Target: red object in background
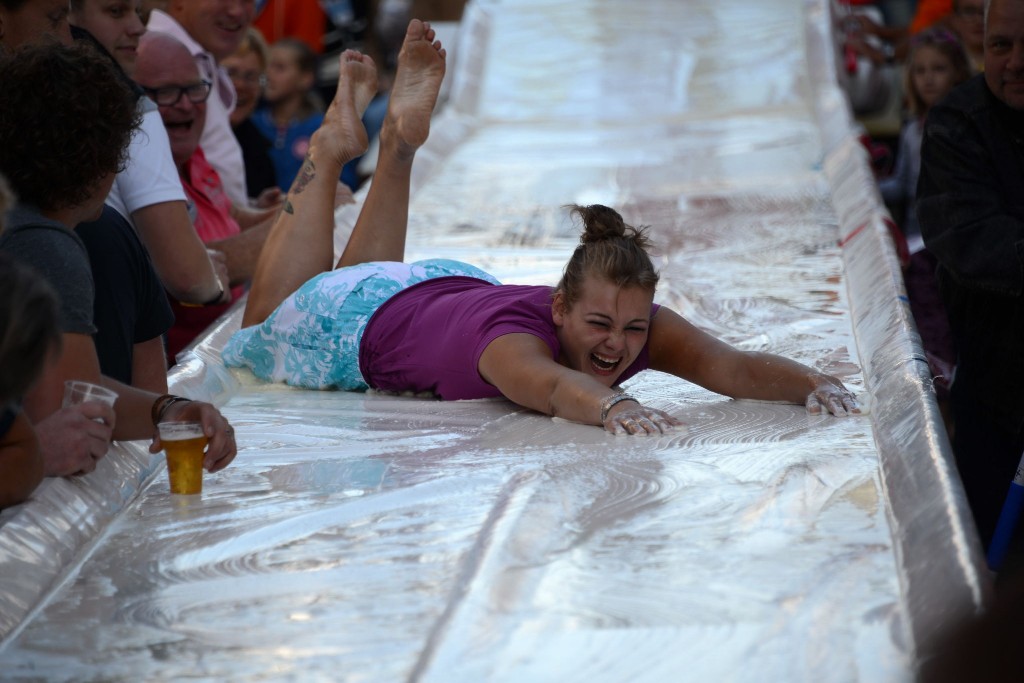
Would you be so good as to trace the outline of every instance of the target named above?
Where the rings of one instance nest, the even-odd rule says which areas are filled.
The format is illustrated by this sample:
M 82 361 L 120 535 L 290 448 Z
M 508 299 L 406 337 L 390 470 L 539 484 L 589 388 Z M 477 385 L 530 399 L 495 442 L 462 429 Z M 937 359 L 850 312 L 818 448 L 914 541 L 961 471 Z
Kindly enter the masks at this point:
M 893 161 L 893 156 L 892 151 L 888 145 L 874 140 L 866 133 L 859 136 L 859 140 L 868 152 L 869 156 L 870 164 L 876 178 L 880 179 L 887 176 L 891 173 Z
M 883 221 L 887 228 L 893 241 L 897 256 L 900 264 L 902 268 L 906 268 L 910 262 L 910 255 L 908 243 L 902 231 L 892 218 L 887 214 L 883 216 Z
M 933 25 L 940 20 L 952 13 L 952 0 L 918 0 L 916 12 L 910 26 L 910 33 L 913 35 Z
M 253 23 L 260 31 L 270 46 L 282 37 L 294 37 L 303 40 L 319 55 L 323 50 L 323 40 L 327 25 L 327 16 L 317 0 L 267 0 Z
M 844 63 L 847 73 L 851 75 L 856 74 L 857 70 L 857 52 L 848 44 L 844 44 Z

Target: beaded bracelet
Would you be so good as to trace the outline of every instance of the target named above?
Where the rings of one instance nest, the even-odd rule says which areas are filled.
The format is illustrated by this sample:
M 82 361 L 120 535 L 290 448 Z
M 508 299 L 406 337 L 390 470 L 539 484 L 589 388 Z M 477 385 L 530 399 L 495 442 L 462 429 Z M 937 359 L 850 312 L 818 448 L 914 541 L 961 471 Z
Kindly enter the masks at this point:
M 191 401 L 191 399 L 179 396 L 168 394 L 164 394 L 156 399 L 152 405 L 151 412 L 152 421 L 155 426 L 162 420 L 166 412 L 174 403 L 186 401 Z
M 633 401 L 639 403 L 637 399 L 626 393 L 616 393 L 603 398 L 600 405 L 601 409 L 600 416 L 600 422 L 603 424 L 607 418 L 608 414 L 612 407 L 623 401 Z

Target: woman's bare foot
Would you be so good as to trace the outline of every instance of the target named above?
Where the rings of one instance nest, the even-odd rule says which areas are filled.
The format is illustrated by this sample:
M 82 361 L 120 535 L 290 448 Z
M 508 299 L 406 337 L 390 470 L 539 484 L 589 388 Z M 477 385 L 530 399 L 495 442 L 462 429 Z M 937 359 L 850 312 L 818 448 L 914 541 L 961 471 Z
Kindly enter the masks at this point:
M 318 135 L 314 144 L 319 144 L 343 165 L 365 152 L 368 146 L 366 131 L 361 120 L 362 115 L 377 92 L 377 68 L 371 57 L 352 50 L 346 50 L 339 56 L 339 78 L 336 93 L 325 115 L 319 132 L 327 135 Z
M 429 132 L 430 119 L 434 109 L 446 68 L 446 53 L 429 24 L 414 18 L 410 23 L 399 55 L 394 85 L 391 90 L 387 113 L 381 133 L 382 143 L 394 145 L 395 152 L 404 158 L 410 158 L 426 140 Z

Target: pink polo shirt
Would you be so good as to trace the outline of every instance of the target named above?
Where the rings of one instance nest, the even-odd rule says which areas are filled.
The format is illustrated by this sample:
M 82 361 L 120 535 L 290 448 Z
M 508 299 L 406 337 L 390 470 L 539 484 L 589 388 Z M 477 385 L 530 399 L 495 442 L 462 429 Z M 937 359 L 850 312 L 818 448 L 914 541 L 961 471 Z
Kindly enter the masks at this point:
M 196 232 L 204 244 L 225 239 L 241 234 L 241 227 L 231 215 L 231 201 L 226 194 L 218 174 L 208 162 L 201 147 L 197 148 L 188 162 L 189 179 L 181 178 L 183 187 L 188 198 Z M 221 315 L 244 293 L 244 287 L 240 285 L 233 288 L 231 303 L 198 307 L 185 306 L 175 301 L 171 302 L 175 317 L 175 323 L 167 334 L 167 350 L 169 362 L 173 363 L 174 357 L 198 336 Z
M 206 152 L 208 161 L 217 171 L 228 195 L 235 204 L 246 206 L 248 201 L 245 182 L 245 167 L 241 148 L 230 126 L 230 113 L 234 110 L 236 94 L 232 82 L 223 68 L 218 65 L 214 56 L 193 38 L 177 20 L 159 9 L 153 9 L 146 27 L 150 30 L 167 33 L 181 41 L 196 59 L 201 75 L 212 82 L 213 90 L 206 104 L 207 108 L 205 124 L 200 144 Z

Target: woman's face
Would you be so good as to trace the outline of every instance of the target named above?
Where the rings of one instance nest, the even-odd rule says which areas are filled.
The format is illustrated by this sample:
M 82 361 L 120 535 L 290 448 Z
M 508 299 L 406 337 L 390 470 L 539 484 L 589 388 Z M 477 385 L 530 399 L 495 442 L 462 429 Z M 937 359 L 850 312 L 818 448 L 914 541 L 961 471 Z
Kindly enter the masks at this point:
M 960 0 L 958 7 L 950 18 L 954 28 L 969 52 L 979 54 L 983 51 L 984 37 L 984 0 Z
M 294 50 L 286 46 L 271 47 L 267 70 L 267 77 L 265 95 L 266 99 L 271 102 L 278 102 L 295 94 L 307 92 L 312 85 L 312 79 L 310 74 L 304 73 L 299 69 L 297 56 Z
M 934 47 L 923 45 L 916 49 L 910 64 L 912 85 L 926 108 L 930 108 L 947 94 L 953 86 L 953 80 L 954 76 L 952 63 L 944 54 Z
M 26 44 L 34 43 L 47 36 L 53 37 L 66 45 L 72 45 L 72 40 L 68 21 L 69 7 L 68 0 L 28 0 L 16 10 L 9 10 L 0 3 L 0 46 L 12 50 Z
M 140 17 L 138 0 L 83 0 L 81 10 L 72 12 L 71 19 L 72 23 L 90 32 L 113 56 L 129 77 L 134 75 L 139 39 L 146 29 Z
M 222 63 L 233 83 L 236 91 L 236 106 L 230 117 L 232 126 L 236 126 L 249 117 L 257 106 L 263 89 L 261 81 L 264 77 L 262 63 L 255 51 L 249 51 L 244 54 L 236 53 L 225 59 Z
M 552 313 L 561 347 L 559 363 L 590 376 L 606 386 L 612 386 L 620 375 L 636 359 L 648 338 L 653 292 L 639 287 L 620 287 L 604 279 L 589 276 L 584 280 L 580 298 L 570 309 L 566 308 L 563 296 L 559 291 L 552 304 Z

